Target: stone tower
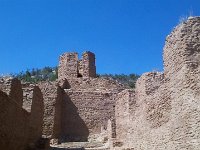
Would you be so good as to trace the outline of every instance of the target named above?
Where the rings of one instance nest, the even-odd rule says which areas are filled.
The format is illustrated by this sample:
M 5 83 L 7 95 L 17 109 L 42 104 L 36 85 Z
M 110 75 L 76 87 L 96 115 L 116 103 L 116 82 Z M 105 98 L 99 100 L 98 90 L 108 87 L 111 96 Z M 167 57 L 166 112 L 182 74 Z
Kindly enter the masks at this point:
M 78 57 L 78 53 L 73 52 L 69 53 L 65 53 L 60 56 L 58 72 L 58 79 L 73 78 L 84 77 L 82 78 L 96 77 L 96 73 L 95 58 L 95 54 L 89 51 L 87 51 L 82 54 L 82 59 L 79 60 Z

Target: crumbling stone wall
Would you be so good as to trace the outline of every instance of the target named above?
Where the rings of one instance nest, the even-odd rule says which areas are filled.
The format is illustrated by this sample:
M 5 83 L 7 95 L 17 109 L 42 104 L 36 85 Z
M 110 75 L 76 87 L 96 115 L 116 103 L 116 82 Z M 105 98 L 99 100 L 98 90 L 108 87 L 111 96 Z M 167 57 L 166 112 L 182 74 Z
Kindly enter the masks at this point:
M 109 79 L 100 78 L 96 78 L 95 55 L 89 51 L 82 54 L 82 60 L 78 60 L 78 53 L 66 53 L 60 56 L 59 68 L 58 73 L 58 80 L 54 82 L 42 82 L 38 84 L 42 92 L 44 99 L 44 105 L 45 109 L 44 114 L 43 135 L 49 138 L 53 139 L 52 142 L 57 138 L 60 142 L 71 141 L 86 141 L 95 134 L 101 134 L 101 127 L 106 128 L 106 126 L 108 119 L 111 119 L 114 125 L 114 112 L 115 100 L 112 96 L 124 89 L 123 85 L 113 80 Z M 24 97 L 31 97 L 31 92 L 28 88 L 24 88 Z M 113 136 L 115 135 L 115 129 L 113 124 Z M 28 100 L 26 103 L 30 103 Z
M 79 116 L 84 123 L 88 131 L 88 135 L 97 134 L 101 133 L 101 127 L 106 127 L 108 119 L 110 119 L 115 116 L 114 115 L 114 107 L 115 103 L 113 99 L 112 98 L 113 93 L 109 92 L 97 92 L 83 91 L 79 91 L 65 90 L 66 93 L 73 104 L 77 110 L 76 111 Z M 78 127 L 79 122 L 78 121 L 74 119 L 75 115 L 70 116 L 72 117 L 68 117 L 68 125 L 71 125 L 73 129 L 69 130 L 67 124 L 65 130 L 65 131 L 69 131 L 72 132 L 77 131 L 81 128 L 77 129 L 75 125 L 76 123 Z
M 160 149 L 158 150 L 166 149 L 170 150 L 181 149 L 185 149 L 198 150 L 200 146 L 200 137 L 199 139 L 200 131 L 200 118 L 199 116 L 200 112 L 199 105 L 200 107 L 199 96 L 199 70 L 200 40 L 200 17 L 196 17 L 194 18 L 190 18 L 176 27 L 171 34 L 167 37 L 164 49 L 163 58 L 164 56 L 164 73 L 146 73 L 139 78 L 136 85 L 134 103 L 135 107 L 134 111 L 129 111 L 129 129 L 127 133 L 126 143 L 124 139 L 124 143 L 123 148 L 133 148 L 139 150 Z M 116 107 L 127 107 L 125 110 L 130 109 L 130 105 L 122 104 L 125 98 L 118 97 L 121 105 Z M 123 140 L 119 137 L 125 133 L 117 132 L 117 136 L 123 141 Z M 123 120 L 121 116 L 117 116 L 116 120 Z M 120 128 L 120 124 L 117 122 L 117 128 Z
M 77 77 L 78 75 L 78 54 L 76 53 L 64 53 L 64 54 L 60 56 L 59 62 L 58 73 L 58 78 L 60 79 L 68 77 Z
M 7 78 L 1 78 L 0 81 L 0 90 L 1 90 L 9 95 L 9 97 L 17 102 L 20 107 L 22 107 L 23 101 L 23 93 L 21 83 L 18 79 L 14 78 L 14 79 L 9 77 Z
M 44 100 L 44 117 L 43 122 L 44 120 L 43 129 L 43 135 L 44 135 L 49 138 L 59 138 L 59 137 L 61 134 L 61 114 L 62 96 L 62 89 L 58 86 L 56 82 L 42 82 L 38 84 L 42 92 Z
M 11 100 L 8 95 L 1 91 L 0 92 L 0 123 L 0 145 L 1 149 L 6 150 L 15 150 L 24 149 L 28 146 L 29 130 L 29 118 L 30 114 L 21 108 L 20 108 L 16 102 Z
M 41 91 L 38 86 L 34 86 L 32 90 L 33 90 L 33 94 L 31 107 L 30 118 L 30 133 L 28 133 L 32 136 L 29 137 L 29 141 L 32 141 L 37 142 L 37 140 L 41 138 L 42 132 L 43 121 L 44 113 L 44 109 L 43 96 L 41 92 Z
M 135 97 L 134 92 L 135 91 L 126 89 L 127 90 L 124 90 L 117 95 L 116 105 L 115 109 L 116 125 L 116 135 L 120 142 L 126 141 L 127 139 L 128 130 L 130 129 L 130 112 L 131 108 L 129 107 L 133 106 L 130 104 L 134 103 Z M 123 139 L 123 141 L 121 141 L 119 140 Z
M 28 107 L 27 112 L 24 108 L 23 110 L 21 103 L 19 106 L 19 99 L 23 98 L 21 93 L 22 89 L 22 86 L 19 80 L 15 79 L 9 78 L 9 80 L 5 79 L 0 80 L 3 81 L 7 81 L 3 83 L 1 82 L 0 88 L 7 92 L 7 93 L 4 92 L 0 90 L 0 125 L 0 145 L 1 149 L 8 150 L 23 150 L 27 149 L 31 144 L 33 146 L 31 147 L 36 147 L 36 143 L 41 139 L 42 135 L 43 113 L 44 109 L 43 104 L 43 100 L 42 95 L 39 88 L 35 86 L 35 87 L 32 88 L 32 99 L 30 103 L 26 103 L 29 108 L 30 106 L 30 110 Z M 13 98 L 14 94 L 17 97 Z M 17 92 L 20 91 L 20 93 L 14 93 Z M 10 95 L 7 95 L 8 92 Z
M 115 125 L 114 112 L 115 100 L 113 95 L 124 89 L 123 85 L 115 81 L 110 79 L 100 78 L 93 78 L 96 77 L 95 56 L 92 52 L 84 52 L 81 60 L 76 59 L 78 58 L 77 53 L 64 53 L 60 58 L 58 77 L 58 85 L 64 90 L 64 94 L 62 95 L 61 120 L 61 139 L 67 141 L 85 141 L 94 137 L 95 134 L 101 134 L 101 127 L 106 128 L 108 119 L 112 120 L 113 128 L 113 136 L 115 136 Z M 73 69 L 72 74 L 70 73 L 70 69 Z M 69 56 L 74 56 L 70 58 Z M 70 64 L 70 59 L 72 60 Z M 76 69 L 73 68 L 77 68 L 77 72 Z
M 105 92 L 109 92 L 111 91 L 115 93 L 117 93 L 125 88 L 124 85 L 116 81 L 117 80 L 102 78 L 68 78 L 70 79 L 66 79 L 60 80 L 58 81 L 59 85 L 64 89 L 68 89 L 80 91 L 80 90 L 89 91 L 97 91 L 101 92 L 101 91 Z
M 64 53 L 64 54 L 60 56 L 58 72 L 58 78 L 59 80 L 67 78 L 88 77 L 96 77 L 96 72 L 95 59 L 95 55 L 91 52 L 87 51 L 83 53 L 82 58 L 80 61 L 78 58 L 78 53 L 73 52 L 71 53 Z
M 84 77 L 96 77 L 96 70 L 95 61 L 95 57 L 94 53 L 87 51 L 88 52 L 84 52 L 82 55 L 82 60 L 79 61 L 80 65 L 79 65 L 81 69 L 79 70 L 79 74 L 83 76 Z

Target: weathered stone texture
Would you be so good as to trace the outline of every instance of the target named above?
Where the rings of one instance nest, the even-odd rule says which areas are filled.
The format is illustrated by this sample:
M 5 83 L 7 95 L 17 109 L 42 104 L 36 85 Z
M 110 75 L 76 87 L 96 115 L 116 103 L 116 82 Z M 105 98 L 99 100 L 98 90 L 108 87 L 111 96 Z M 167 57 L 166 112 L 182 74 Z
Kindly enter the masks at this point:
M 44 100 L 44 117 L 43 122 L 44 120 L 43 129 L 43 135 L 44 135 L 49 138 L 57 138 L 60 136 L 61 124 L 61 119 L 60 121 L 61 114 L 62 94 L 61 89 L 57 84 L 56 82 L 42 82 L 38 84 L 42 92 Z
M 29 130 L 29 118 L 30 114 L 21 108 L 20 108 L 16 102 L 11 100 L 4 92 L 0 91 L 0 137 L 0 148 L 3 150 L 19 150 L 24 149 L 28 146 Z
M 136 85 L 135 94 L 135 101 L 133 98 L 133 105 L 135 102 L 135 111 L 129 111 L 130 118 L 129 119 L 129 128 L 127 132 L 127 142 L 122 146 L 125 148 L 133 148 L 139 150 L 146 150 L 153 149 L 166 150 L 164 149 L 172 150 L 183 149 L 198 150 L 200 146 L 200 120 L 199 113 L 200 115 L 199 88 L 200 90 L 199 81 L 199 69 L 200 35 L 200 20 L 200 17 L 190 18 L 175 28 L 173 32 L 167 37 L 164 49 L 164 74 L 156 73 L 146 73 L 139 78 Z M 125 113 L 129 109 L 130 105 L 127 105 L 128 98 L 126 98 L 125 102 L 122 106 Z M 122 120 L 119 124 L 117 121 L 117 129 L 120 125 L 123 120 L 121 116 L 116 116 L 116 120 Z M 123 140 L 120 136 L 124 134 L 121 132 L 117 133 L 117 137 L 121 138 L 118 140 Z M 124 100 L 124 97 L 119 97 L 120 106 Z M 123 121 L 128 122 L 126 116 Z M 120 107 L 118 103 L 116 107 Z
M 35 141 L 35 142 L 39 139 L 41 138 L 42 132 L 43 121 L 44 113 L 44 109 L 43 96 L 41 92 L 41 91 L 38 86 L 34 86 L 33 91 L 32 103 L 31 107 L 30 122 L 30 133 L 29 133 L 31 136 L 29 140 L 31 141 Z
M 59 85 L 64 89 L 68 89 L 86 91 L 106 92 L 110 92 L 111 91 L 115 93 L 117 93 L 125 88 L 124 85 L 121 84 L 115 80 L 111 79 L 101 78 L 68 78 L 70 79 L 59 80 Z
M 120 150 L 124 149 L 145 150 L 175 150 L 180 149 L 199 150 L 200 144 L 200 68 L 200 17 L 193 17 L 178 25 L 166 39 L 163 56 L 164 60 L 164 73 L 149 72 L 142 75 L 138 80 L 134 90 L 127 89 L 122 85 L 112 79 L 96 78 L 95 55 L 90 52 L 85 52 L 79 61 L 77 53 L 65 53 L 60 58 L 58 74 L 59 78 L 54 82 L 42 82 L 37 85 L 23 84 L 23 88 L 24 94 L 22 94 L 21 83 L 16 79 L 0 79 L 0 147 L 6 150 L 24 149 L 30 143 L 35 142 L 40 138 L 42 133 L 46 137 L 52 139 L 58 143 L 73 141 L 84 141 L 107 142 L 111 149 Z M 24 95 L 23 108 L 22 107 L 22 99 Z
M 95 56 L 92 52 L 86 51 L 88 52 L 84 52 L 82 55 L 82 59 L 80 64 L 80 68 L 81 68 L 83 69 L 79 70 L 79 73 L 84 77 L 96 77 L 96 71 L 95 60 Z
M 21 82 L 18 79 L 14 78 L 1 78 L 0 81 L 0 90 L 1 90 L 9 95 L 9 97 L 17 102 L 20 107 L 22 106 L 23 102 L 23 94 Z
M 5 79 L 0 80 L 6 82 L 1 82 L 0 88 L 7 92 L 6 93 L 0 90 L 0 123 L 1 121 L 0 128 L 0 148 L 6 150 L 22 150 L 26 149 L 31 146 L 32 148 L 36 148 L 38 142 L 42 137 L 43 112 L 44 110 L 43 99 L 42 94 L 40 90 L 37 86 L 33 86 L 28 87 L 28 83 L 27 85 L 25 92 L 29 91 L 30 93 L 24 97 L 24 104 L 22 109 L 22 104 L 19 105 L 19 103 L 23 102 L 23 93 L 21 83 L 19 80 L 10 78 L 11 79 Z
M 58 78 L 61 79 L 68 77 L 77 77 L 78 75 L 78 53 L 64 53 L 64 54 L 60 56 L 60 58 L 58 70 Z
M 114 117 L 114 107 L 115 103 L 113 99 L 112 98 L 112 94 L 114 93 L 95 92 L 77 91 L 65 90 L 69 98 L 74 105 L 77 110 L 76 111 L 76 112 L 80 117 L 83 121 L 86 127 L 90 134 L 96 134 L 101 132 L 101 126 L 102 126 L 106 127 L 108 119 L 112 119 L 110 118 Z M 72 124 L 71 125 L 73 128 L 73 130 L 69 131 L 77 130 L 74 125 L 77 124 L 78 126 L 79 122 L 78 123 L 76 119 L 74 119 L 75 115 L 70 115 L 72 116 L 67 118 L 71 120 L 69 122 L 68 120 L 68 125 Z M 68 131 L 67 124 L 65 130 Z M 70 114 L 69 112 L 68 116 Z
M 83 53 L 82 58 L 80 61 L 78 58 L 78 53 L 72 52 L 74 53 L 64 53 L 64 54 L 60 56 L 58 72 L 58 78 L 59 80 L 67 78 L 67 79 L 70 78 L 84 77 L 88 78 L 89 77 L 96 77 L 96 72 L 95 59 L 95 55 L 91 52 L 87 51 Z
M 128 131 L 130 128 L 130 112 L 131 110 L 134 111 L 134 109 L 133 107 L 135 106 L 134 102 L 135 98 L 134 91 L 132 90 L 128 90 L 126 89 L 119 93 L 116 98 L 115 114 L 116 122 L 116 135 L 120 142 L 126 142 L 127 138 Z M 123 141 L 120 141 L 121 140 Z

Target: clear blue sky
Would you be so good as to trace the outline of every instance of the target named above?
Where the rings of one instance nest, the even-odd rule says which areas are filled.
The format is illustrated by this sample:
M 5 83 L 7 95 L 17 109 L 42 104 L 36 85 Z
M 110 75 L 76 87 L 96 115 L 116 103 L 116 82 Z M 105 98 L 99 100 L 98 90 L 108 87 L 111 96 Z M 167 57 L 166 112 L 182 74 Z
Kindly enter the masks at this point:
M 0 65 L 0 74 L 21 72 L 20 71 L 33 68 L 41 68 L 45 66 L 57 66 L 59 55 L 67 51 L 77 51 L 79 54 L 86 50 L 90 50 L 96 54 L 96 64 L 98 73 L 137 73 L 139 74 L 156 69 L 162 71 L 162 51 L 164 44 L 165 38 L 178 23 L 180 18 L 189 15 L 191 11 L 195 16 L 200 15 L 200 0 L 0 0 L 0 50 L 1 54 Z

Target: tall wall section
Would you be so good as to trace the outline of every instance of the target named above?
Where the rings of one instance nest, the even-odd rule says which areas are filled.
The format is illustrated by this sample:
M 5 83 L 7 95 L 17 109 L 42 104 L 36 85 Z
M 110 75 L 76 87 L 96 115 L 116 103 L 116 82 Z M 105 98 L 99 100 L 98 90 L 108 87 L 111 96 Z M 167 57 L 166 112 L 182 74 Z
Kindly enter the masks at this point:
M 43 129 L 43 135 L 48 138 L 59 138 L 61 135 L 61 118 L 62 94 L 62 89 L 58 86 L 56 82 L 42 82 L 37 85 L 40 87 L 44 100 L 44 117 L 43 122 L 44 120 Z
M 61 133 L 62 140 L 67 141 L 86 141 L 91 139 L 100 134 L 102 128 L 106 128 L 108 119 L 114 121 L 114 112 L 115 102 L 114 95 L 125 88 L 123 85 L 115 81 L 110 79 L 100 78 L 96 78 L 95 55 L 90 52 L 86 52 L 82 54 L 82 59 L 75 62 L 78 65 L 71 65 L 74 66 L 78 66 L 77 71 L 77 76 L 72 76 L 63 73 L 67 69 L 61 69 L 67 66 L 62 66 L 66 60 L 60 59 L 60 70 L 58 73 L 59 78 L 58 79 L 58 83 L 64 92 L 64 95 L 62 95 L 61 120 Z M 68 52 L 61 56 L 61 58 L 65 58 L 63 56 L 68 56 Z
M 0 91 L 0 108 L 1 106 L 0 112 L 1 110 L 0 120 L 1 124 L 0 125 L 0 145 L 1 149 L 6 150 L 15 150 L 24 149 L 28 146 L 29 130 L 29 120 L 30 114 L 21 108 L 20 108 L 16 102 L 11 100 L 4 92 Z
M 108 119 L 114 121 L 114 112 L 115 102 L 114 95 L 125 88 L 120 84 L 115 81 L 101 78 L 72 78 L 74 79 L 63 80 L 58 83 L 64 90 L 63 102 L 62 107 L 62 133 L 64 133 L 63 138 L 67 141 L 86 141 L 91 139 L 98 135 L 100 136 L 101 130 L 102 128 L 106 128 Z
M 200 17 L 193 17 L 195 18 L 190 18 L 176 27 L 169 36 L 167 36 L 163 54 L 164 60 L 164 73 L 146 73 L 139 78 L 136 84 L 135 95 L 135 100 L 132 101 L 135 102 L 135 107 L 134 111 L 129 111 L 129 121 L 130 127 L 127 134 L 127 138 L 124 140 L 120 138 L 123 134 L 118 132 L 117 136 L 123 142 L 123 146 L 119 148 L 131 148 L 139 150 L 159 149 L 160 150 L 172 150 L 183 149 L 198 150 L 200 146 L 200 110 L 199 91 L 200 87 L 199 83 L 200 69 L 199 65 L 200 61 L 199 57 L 200 55 Z M 117 107 L 125 107 L 130 110 L 129 106 L 124 104 Z M 118 97 L 118 101 L 124 101 L 119 95 Z M 118 123 L 116 127 L 120 129 L 120 124 Z M 119 115 L 116 120 L 122 119 Z

